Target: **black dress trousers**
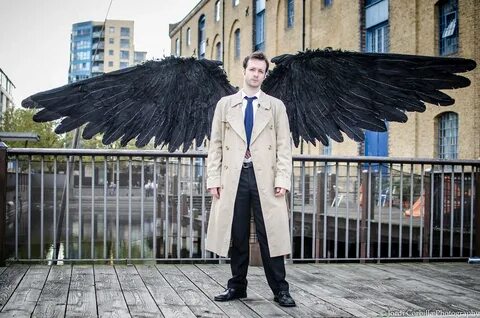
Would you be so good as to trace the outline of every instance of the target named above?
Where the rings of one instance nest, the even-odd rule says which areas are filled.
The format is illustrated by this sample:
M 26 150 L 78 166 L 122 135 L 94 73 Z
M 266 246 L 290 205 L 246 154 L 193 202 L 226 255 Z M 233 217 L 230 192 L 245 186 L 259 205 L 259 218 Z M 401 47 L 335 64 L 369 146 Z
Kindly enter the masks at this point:
M 232 278 L 228 282 L 228 288 L 233 288 L 244 291 L 247 287 L 247 279 L 246 279 L 249 261 L 249 242 L 251 211 L 253 212 L 257 235 L 259 241 L 262 260 L 265 273 L 269 285 L 275 296 L 280 291 L 289 291 L 289 286 L 285 279 L 285 275 L 284 256 L 270 257 L 267 238 L 258 190 L 253 165 L 248 168 L 242 168 L 234 208 L 234 213 L 232 227 L 232 243 L 230 250 Z

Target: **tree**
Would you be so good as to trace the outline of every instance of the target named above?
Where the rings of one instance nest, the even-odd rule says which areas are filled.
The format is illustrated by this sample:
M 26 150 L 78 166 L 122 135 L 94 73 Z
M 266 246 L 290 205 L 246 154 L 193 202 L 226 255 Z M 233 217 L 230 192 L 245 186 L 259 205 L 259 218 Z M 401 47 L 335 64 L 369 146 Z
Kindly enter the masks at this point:
M 41 139 L 37 142 L 29 143 L 29 147 L 42 148 L 63 148 L 65 141 L 65 135 L 58 135 L 54 132 L 55 122 L 39 123 L 34 122 L 32 118 L 36 111 L 34 110 L 11 107 L 8 107 L 1 118 L 0 127 L 0 131 L 5 132 L 32 132 L 38 134 Z M 13 148 L 20 147 L 24 147 L 26 143 L 19 141 L 14 142 L 9 142 L 8 146 Z

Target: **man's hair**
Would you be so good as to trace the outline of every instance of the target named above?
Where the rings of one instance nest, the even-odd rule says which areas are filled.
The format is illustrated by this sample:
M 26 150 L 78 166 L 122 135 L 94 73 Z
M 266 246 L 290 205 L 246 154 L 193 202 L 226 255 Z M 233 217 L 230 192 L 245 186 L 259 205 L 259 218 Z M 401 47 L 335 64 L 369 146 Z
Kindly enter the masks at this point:
M 254 59 L 258 60 L 265 61 L 266 65 L 266 69 L 265 72 L 267 72 L 269 68 L 269 62 L 266 56 L 263 52 L 259 51 L 256 51 L 250 54 L 251 55 L 246 56 L 243 62 L 243 68 L 246 69 L 247 67 L 248 62 L 250 59 Z

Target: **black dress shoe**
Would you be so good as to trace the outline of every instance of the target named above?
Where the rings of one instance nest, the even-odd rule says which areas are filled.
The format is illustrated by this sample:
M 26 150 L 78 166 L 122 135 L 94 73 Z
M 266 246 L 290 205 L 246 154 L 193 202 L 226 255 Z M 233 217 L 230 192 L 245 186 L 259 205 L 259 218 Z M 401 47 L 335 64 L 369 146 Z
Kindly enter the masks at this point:
M 288 291 L 281 291 L 274 297 L 274 301 L 279 303 L 280 306 L 287 307 L 295 307 L 296 305 L 295 301 L 293 299 L 290 295 Z
M 247 296 L 246 291 L 244 290 L 239 290 L 232 288 L 227 288 L 224 292 L 214 297 L 214 300 L 217 301 L 228 301 L 240 298 L 246 298 Z

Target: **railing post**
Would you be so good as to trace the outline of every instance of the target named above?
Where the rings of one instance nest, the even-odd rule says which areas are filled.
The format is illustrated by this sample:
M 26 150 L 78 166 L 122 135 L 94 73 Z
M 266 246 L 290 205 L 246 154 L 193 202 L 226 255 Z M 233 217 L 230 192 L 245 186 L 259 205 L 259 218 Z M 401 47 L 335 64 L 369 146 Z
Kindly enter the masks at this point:
M 7 160 L 8 162 L 7 153 L 7 146 L 4 142 L 0 141 L 0 266 L 5 266 L 6 252 L 6 202 L 7 180 Z
M 368 207 L 368 198 L 370 190 L 368 186 L 368 172 L 361 172 L 361 195 L 362 193 L 361 202 L 361 209 L 360 232 L 360 251 L 361 263 L 365 263 L 365 260 L 367 256 L 367 233 L 368 227 L 367 229 Z
M 474 216 L 475 224 L 474 223 L 475 231 L 474 233 L 475 237 L 475 254 L 474 256 L 480 257 L 480 173 L 478 172 L 473 172 L 473 174 L 475 182 L 474 184 L 475 190 Z

